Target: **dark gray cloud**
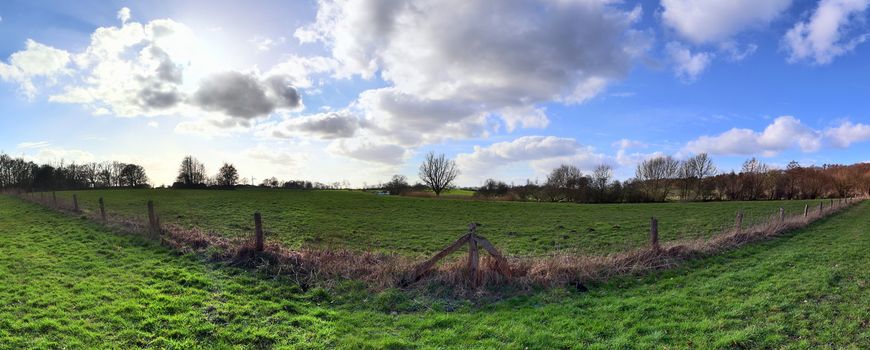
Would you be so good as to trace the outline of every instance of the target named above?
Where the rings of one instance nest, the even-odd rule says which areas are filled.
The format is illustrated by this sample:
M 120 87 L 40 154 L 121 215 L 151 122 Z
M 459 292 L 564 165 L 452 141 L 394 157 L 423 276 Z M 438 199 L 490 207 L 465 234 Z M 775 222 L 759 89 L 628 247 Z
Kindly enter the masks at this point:
M 181 84 L 183 81 L 183 69 L 174 63 L 166 52 L 157 46 L 151 46 L 150 52 L 160 63 L 156 71 L 156 77 L 162 81 L 170 83 Z
M 272 76 L 265 80 L 264 84 L 268 89 L 269 95 L 276 103 L 277 107 L 295 108 L 299 106 L 301 102 L 301 98 L 296 88 L 290 84 L 290 78 L 283 76 Z
M 315 137 L 323 139 L 336 139 L 353 137 L 361 127 L 361 122 L 358 117 L 345 110 L 335 112 L 330 112 L 301 117 L 285 120 L 272 129 L 272 135 L 276 137 L 285 138 L 295 135 L 302 135 Z
M 173 107 L 183 100 L 183 95 L 176 90 L 174 86 L 168 89 L 161 89 L 160 84 L 152 84 L 140 90 L 138 94 L 139 104 L 143 107 L 149 110 L 154 109 L 164 109 Z
M 206 110 L 220 112 L 233 117 L 249 119 L 270 114 L 278 108 L 294 108 L 300 105 L 301 100 L 295 88 L 286 83 L 286 80 L 280 77 L 270 77 L 263 84 L 254 76 L 236 72 L 223 72 L 211 76 L 203 80 L 193 97 L 193 103 Z

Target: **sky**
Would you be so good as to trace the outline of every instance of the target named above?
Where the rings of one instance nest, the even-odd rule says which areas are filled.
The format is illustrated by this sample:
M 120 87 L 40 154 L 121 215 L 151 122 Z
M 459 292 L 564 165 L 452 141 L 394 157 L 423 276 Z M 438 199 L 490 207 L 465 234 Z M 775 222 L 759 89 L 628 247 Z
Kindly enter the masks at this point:
M 233 163 L 247 182 L 272 177 L 366 186 L 388 180 L 392 174 L 404 174 L 414 183 L 421 160 L 428 152 L 443 153 L 457 162 L 461 172 L 457 185 L 478 186 L 488 177 L 518 184 L 544 180 L 550 169 L 569 163 L 588 173 L 601 163 L 611 165 L 618 180 L 631 178 L 638 161 L 667 154 L 681 159 L 706 151 L 723 171 L 738 170 L 744 160 L 753 156 L 774 167 L 783 167 L 794 159 L 803 165 L 848 164 L 870 160 L 870 51 L 868 17 L 870 0 L 741 0 L 723 1 L 513 0 L 491 1 L 439 0 L 210 1 L 76 1 L 8 0 L 0 2 L 0 151 L 40 162 L 65 163 L 116 160 L 144 165 L 153 185 L 172 184 L 182 157 L 191 154 L 205 163 L 207 171 L 214 174 L 223 162 Z

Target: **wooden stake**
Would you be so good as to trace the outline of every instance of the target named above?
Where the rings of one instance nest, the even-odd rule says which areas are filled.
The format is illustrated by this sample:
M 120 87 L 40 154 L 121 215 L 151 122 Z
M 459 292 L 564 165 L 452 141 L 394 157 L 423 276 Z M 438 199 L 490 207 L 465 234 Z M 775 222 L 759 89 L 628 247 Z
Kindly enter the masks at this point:
M 254 215 L 255 231 L 255 249 L 258 253 L 264 251 L 264 237 L 262 227 L 261 213 L 255 211 Z
M 735 228 L 738 232 L 741 231 L 743 222 L 744 214 L 742 209 L 739 209 L 737 213 L 735 223 Z
M 74 212 L 79 212 L 79 208 L 77 199 L 77 195 L 75 194 L 73 194 L 73 204 Z
M 472 287 L 475 288 L 478 286 L 479 278 L 479 258 L 477 242 L 476 235 L 476 226 L 473 222 L 469 227 L 469 253 L 468 262 L 469 276 L 471 283 Z
M 805 218 L 808 217 L 808 204 L 805 204 L 804 216 Z
M 158 233 L 159 229 L 157 226 L 156 217 L 154 210 L 153 200 L 148 200 L 147 205 L 148 211 L 149 227 L 150 231 L 154 234 Z
M 781 207 L 779 209 L 779 220 L 780 224 L 784 222 L 784 209 L 785 208 Z
M 52 193 L 53 201 L 53 205 L 56 209 L 57 207 L 57 201 L 56 192 L 54 191 Z
M 658 222 L 656 218 L 652 217 L 650 221 L 650 241 L 652 248 L 656 251 L 660 251 L 658 232 Z
M 823 213 L 823 202 L 820 202 L 819 207 L 819 209 L 820 217 Z
M 100 197 L 98 203 L 99 201 L 99 206 L 101 218 L 104 224 L 107 223 L 107 219 L 104 205 L 104 201 L 102 197 Z

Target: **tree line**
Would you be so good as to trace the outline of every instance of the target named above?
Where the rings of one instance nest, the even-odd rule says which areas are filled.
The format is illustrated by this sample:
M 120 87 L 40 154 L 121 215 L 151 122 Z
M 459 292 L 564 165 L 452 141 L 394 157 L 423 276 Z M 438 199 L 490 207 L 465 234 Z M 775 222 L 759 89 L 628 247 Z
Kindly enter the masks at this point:
M 0 188 L 6 189 L 13 188 L 28 191 L 84 189 L 91 188 L 111 188 L 115 187 L 140 188 L 149 186 L 149 180 L 144 168 L 138 164 L 126 163 L 114 161 L 108 162 L 68 163 L 61 161 L 54 164 L 40 164 L 21 158 L 13 157 L 0 152 Z
M 739 171 L 720 172 L 709 155 L 704 152 L 681 161 L 669 156 L 662 156 L 644 160 L 637 165 L 634 178 L 623 181 L 614 180 L 612 167 L 604 163 L 586 175 L 576 166 L 564 164 L 552 170 L 543 183 L 527 180 L 523 185 L 515 185 L 492 179 L 485 180 L 482 186 L 474 189 L 478 197 L 508 200 L 590 203 L 661 202 L 671 200 L 694 201 L 808 199 L 870 195 L 870 164 L 803 166 L 792 160 L 785 169 L 776 169 L 755 158 L 746 160 Z M 410 185 L 404 175 L 396 175 L 378 188 L 393 194 L 401 194 L 428 189 L 437 196 L 452 186 L 459 173 L 456 163 L 443 155 L 437 156 L 430 152 L 425 158 L 419 169 L 420 184 Z

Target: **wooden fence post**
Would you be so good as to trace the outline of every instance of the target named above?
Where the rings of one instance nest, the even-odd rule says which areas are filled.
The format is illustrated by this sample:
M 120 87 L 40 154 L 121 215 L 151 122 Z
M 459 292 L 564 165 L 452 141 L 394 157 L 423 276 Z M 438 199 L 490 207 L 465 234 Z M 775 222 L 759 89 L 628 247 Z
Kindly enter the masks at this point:
M 658 222 L 656 218 L 652 217 L 650 221 L 650 242 L 653 250 L 658 251 L 660 250 L 658 232 Z
M 735 224 L 735 228 L 738 232 L 742 230 L 744 214 L 742 209 L 739 209 L 736 215 Z
M 156 234 L 159 232 L 159 228 L 157 227 L 156 216 L 154 210 L 154 205 L 152 200 L 148 200 L 147 204 L 148 214 L 149 225 L 149 229 L 152 234 Z
M 73 194 L 73 204 L 74 212 L 79 212 L 79 208 L 77 199 L 77 195 L 75 194 Z
M 808 216 L 808 204 L 805 204 L 804 217 L 805 218 L 809 217 Z
M 264 239 L 263 235 L 261 215 L 259 212 L 254 212 L 255 234 L 255 251 L 260 252 L 264 251 Z
M 476 224 L 473 223 L 469 225 L 469 257 L 468 263 L 469 275 L 471 282 L 472 288 L 477 288 L 479 280 L 479 260 L 478 247 L 476 237 Z
M 821 200 L 819 206 L 819 211 L 821 217 L 823 214 L 823 203 Z
M 53 200 L 53 204 L 54 208 L 56 208 L 58 207 L 56 193 L 54 190 L 52 193 Z
M 101 218 L 104 224 L 108 223 L 107 222 L 107 219 L 105 210 L 103 197 L 99 197 L 99 206 Z

